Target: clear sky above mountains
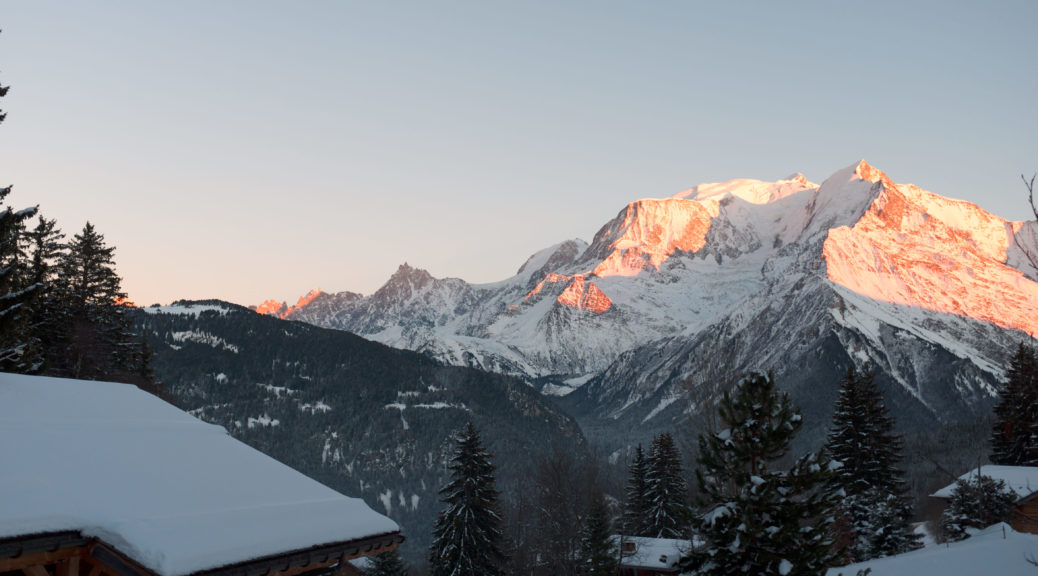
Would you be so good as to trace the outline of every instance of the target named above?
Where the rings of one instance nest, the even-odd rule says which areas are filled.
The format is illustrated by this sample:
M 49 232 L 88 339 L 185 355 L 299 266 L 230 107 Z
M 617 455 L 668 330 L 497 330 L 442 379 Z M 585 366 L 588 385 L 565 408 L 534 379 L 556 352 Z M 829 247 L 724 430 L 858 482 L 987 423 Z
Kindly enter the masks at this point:
M 0 129 L 0 184 L 15 184 L 14 205 L 36 203 L 71 236 L 89 218 L 114 246 L 124 286 L 139 304 L 183 298 L 221 298 L 249 305 L 270 298 L 293 300 L 311 288 L 372 292 L 404 261 L 434 273 L 479 282 L 505 279 L 534 251 L 570 237 L 590 239 L 600 226 L 636 198 L 669 196 L 695 184 L 744 177 L 775 180 L 798 171 L 817 182 L 864 157 L 895 180 L 971 201 L 1008 219 L 1032 219 L 1019 174 L 1038 171 L 1038 2 L 888 2 L 853 3 L 547 2 L 63 2 L 8 0 L 0 5 L 0 83 L 12 87 L 2 106 L 9 116 Z

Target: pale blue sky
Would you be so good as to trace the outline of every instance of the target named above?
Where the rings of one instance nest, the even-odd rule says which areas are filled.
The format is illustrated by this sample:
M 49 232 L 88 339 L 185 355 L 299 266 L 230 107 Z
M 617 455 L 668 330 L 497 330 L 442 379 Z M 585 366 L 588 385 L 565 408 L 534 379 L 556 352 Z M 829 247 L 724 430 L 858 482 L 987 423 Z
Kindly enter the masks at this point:
M 221 298 L 249 305 L 270 298 L 293 300 L 311 287 L 371 293 L 404 261 L 434 273 L 483 283 L 509 277 L 534 251 L 574 236 L 587 240 L 631 200 L 668 196 L 699 183 L 745 177 L 775 180 L 798 171 L 817 182 L 864 157 L 899 182 L 910 182 L 949 197 L 968 199 L 1008 219 L 1032 218 L 1019 175 L 1038 171 L 1038 2 L 434 2 L 42 1 L 0 0 L 0 82 L 12 88 L 0 104 L 9 117 L 0 128 L 0 184 L 15 184 L 14 205 L 36 203 L 71 236 L 89 218 L 115 247 L 125 289 L 141 305 L 181 298 Z

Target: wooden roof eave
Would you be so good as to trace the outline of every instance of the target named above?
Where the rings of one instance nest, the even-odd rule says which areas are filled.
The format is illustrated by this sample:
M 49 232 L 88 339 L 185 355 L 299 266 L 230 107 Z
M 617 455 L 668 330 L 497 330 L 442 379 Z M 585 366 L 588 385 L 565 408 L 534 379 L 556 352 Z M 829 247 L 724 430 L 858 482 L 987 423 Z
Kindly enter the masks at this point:
M 314 571 L 320 571 L 325 567 L 336 565 L 358 557 L 385 552 L 396 548 L 406 538 L 397 531 L 385 534 L 354 540 L 316 546 L 311 548 L 254 559 L 244 562 L 193 573 L 188 576 L 301 576 Z
M 0 540 L 0 573 L 18 570 L 27 571 L 33 567 L 63 562 L 73 559 L 87 558 L 105 567 L 104 572 L 115 576 L 162 576 L 141 565 L 99 539 L 84 536 L 76 530 L 20 536 Z M 405 539 L 398 531 L 370 537 L 323 545 L 254 559 L 230 565 L 196 572 L 188 576 L 304 576 L 320 573 L 356 557 L 392 550 Z
M 0 540 L 0 572 L 20 570 L 28 574 L 38 574 L 42 576 L 48 573 L 41 567 L 53 564 L 67 566 L 70 562 L 78 564 L 79 560 L 89 560 L 92 564 L 105 567 L 95 572 L 97 576 L 103 573 L 112 576 L 155 576 L 152 572 L 97 538 L 87 537 L 76 531 L 63 531 L 19 536 Z

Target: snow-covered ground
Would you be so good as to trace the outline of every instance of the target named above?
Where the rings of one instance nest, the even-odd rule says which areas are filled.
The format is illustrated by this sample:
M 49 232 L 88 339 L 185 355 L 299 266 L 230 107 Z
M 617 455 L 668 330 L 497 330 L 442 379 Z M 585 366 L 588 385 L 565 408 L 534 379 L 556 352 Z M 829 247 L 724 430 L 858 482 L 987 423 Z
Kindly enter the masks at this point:
M 1001 523 L 979 532 L 964 541 L 947 544 L 936 544 L 913 552 L 828 570 L 828 576 L 854 576 L 860 571 L 871 569 L 869 576 L 1010 576 L 1038 574 L 1038 566 L 1031 562 L 1038 562 L 1038 535 L 1014 532 L 1007 524 Z

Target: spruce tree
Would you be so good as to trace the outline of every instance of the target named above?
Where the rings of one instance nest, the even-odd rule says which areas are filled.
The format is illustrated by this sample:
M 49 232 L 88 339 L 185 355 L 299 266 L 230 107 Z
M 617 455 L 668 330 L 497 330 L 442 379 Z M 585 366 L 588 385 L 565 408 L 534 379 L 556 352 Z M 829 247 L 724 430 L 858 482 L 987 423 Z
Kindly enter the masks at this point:
M 758 574 L 763 575 L 795 575 L 822 574 L 835 559 L 830 527 L 834 521 L 835 493 L 830 489 L 831 467 L 824 450 L 798 458 L 788 470 L 775 469 L 778 463 L 788 453 L 790 443 L 801 426 L 801 417 L 786 394 L 777 390 L 770 374 L 755 372 L 741 380 L 732 393 L 725 393 L 719 405 L 719 417 L 725 428 L 719 432 L 699 437 L 699 454 L 696 475 L 703 494 L 704 513 L 693 518 L 693 528 L 708 541 L 707 546 L 693 554 L 693 560 L 702 575 Z
M 1038 350 L 1028 344 L 1020 343 L 1010 362 L 1010 367 L 1006 374 L 1006 380 L 999 390 L 999 399 L 994 409 L 995 417 L 991 440 L 992 450 L 990 460 L 995 464 L 1005 465 L 1032 466 L 1038 465 Z
M 46 370 L 45 361 L 47 350 L 60 350 L 64 343 L 62 335 L 63 329 L 63 322 L 68 312 L 63 308 L 64 302 L 56 288 L 58 281 L 58 262 L 64 254 L 64 234 L 57 228 L 55 219 L 49 220 L 40 215 L 36 226 L 26 234 L 29 257 L 28 277 L 30 282 L 38 287 L 32 306 L 30 331 L 37 349 L 37 368 Z
M 399 553 L 398 549 L 395 549 L 379 554 L 366 557 L 369 562 L 368 567 L 363 570 L 363 576 L 407 576 L 408 570 L 406 565 Z
M 957 481 L 949 502 L 942 514 L 942 533 L 946 541 L 959 541 L 969 537 L 969 529 L 981 529 L 997 523 L 1009 520 L 1017 497 L 1006 485 L 1003 480 L 996 480 L 982 474 L 980 476 L 974 475 L 965 480 L 961 479 Z
M 579 573 L 588 576 L 611 576 L 616 574 L 617 568 L 617 560 L 615 546 L 611 537 L 612 533 L 610 518 L 604 495 L 600 490 L 594 490 L 590 498 L 589 509 L 586 515 L 581 535 L 581 541 L 579 555 Z
M 500 547 L 502 539 L 501 520 L 498 511 L 498 492 L 495 486 L 495 470 L 474 426 L 470 421 L 456 440 L 456 448 L 449 466 L 452 479 L 440 490 L 441 500 L 445 505 L 436 521 L 429 556 L 432 576 L 496 576 L 502 573 L 501 567 L 505 559 Z
M 115 248 L 107 245 L 102 234 L 98 233 L 92 224 L 87 222 L 82 231 L 69 242 L 58 263 L 59 271 L 53 296 L 58 315 L 56 331 L 58 341 L 48 346 L 48 373 L 72 378 L 117 380 L 146 385 L 151 384 L 139 381 L 146 370 L 141 366 L 143 352 L 139 338 L 132 333 L 127 308 L 123 305 L 126 295 L 121 288 L 121 279 L 115 271 L 114 256 Z
M 32 207 L 16 211 L 11 207 L 2 205 L 13 188 L 0 188 L 0 371 L 29 372 L 35 371 L 37 362 L 32 358 L 31 349 L 32 338 L 30 332 L 30 304 L 39 286 L 28 282 L 27 261 L 24 251 L 24 237 L 26 221 L 35 214 L 36 208 Z
M 897 467 L 903 446 L 902 439 L 894 433 L 894 425 L 870 369 L 858 373 L 852 365 L 844 378 L 834 407 L 833 424 L 828 436 L 826 447 L 832 460 L 839 463 L 834 475 L 835 486 L 846 494 L 839 509 L 844 521 L 841 525 L 849 532 L 843 540 L 848 544 L 844 552 L 847 561 L 857 562 L 905 552 L 921 547 L 920 542 L 911 525 L 912 509 L 903 472 Z
M 687 487 L 680 459 L 680 455 L 672 437 L 669 433 L 661 433 L 654 438 L 646 463 L 644 500 L 645 512 L 645 523 L 642 532 L 647 536 L 657 538 L 682 538 L 687 534 L 688 516 Z
M 644 536 L 646 524 L 646 505 L 645 501 L 646 489 L 646 461 L 641 444 L 636 447 L 634 457 L 628 469 L 629 476 L 624 494 L 625 499 L 622 530 L 625 535 Z
M 29 306 L 38 286 L 27 281 L 26 266 L 23 249 L 25 222 L 36 214 L 37 208 L 33 207 L 17 210 L 3 204 L 13 187 L 8 186 L 0 188 L 0 371 L 33 372 L 40 367 L 33 350 L 33 341 L 29 327 Z M 8 93 L 9 87 L 0 85 L 0 99 Z M 0 125 L 7 115 L 0 108 Z

